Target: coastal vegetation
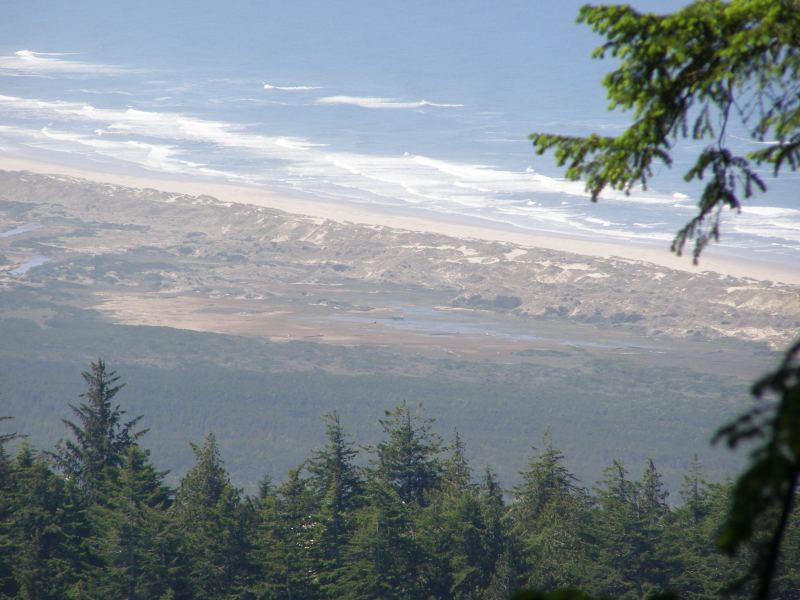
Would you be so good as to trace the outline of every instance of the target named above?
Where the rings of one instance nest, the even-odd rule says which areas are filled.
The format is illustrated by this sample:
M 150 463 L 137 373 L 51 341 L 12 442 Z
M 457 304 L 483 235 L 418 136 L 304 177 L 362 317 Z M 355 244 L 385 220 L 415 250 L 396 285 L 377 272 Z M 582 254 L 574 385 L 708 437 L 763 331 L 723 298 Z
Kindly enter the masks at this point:
M 640 598 L 670 591 L 687 598 L 716 598 L 725 592 L 747 598 L 753 587 L 752 577 L 729 589 L 747 569 L 749 550 L 732 559 L 717 552 L 714 541 L 729 509 L 731 481 L 708 482 L 697 459 L 691 461 L 678 494 L 669 496 L 654 461 L 646 461 L 642 477 L 633 479 L 622 460 L 610 460 L 597 485 L 589 489 L 568 470 L 564 456 L 547 432 L 531 451 L 517 487 L 503 491 L 490 467 L 474 472 L 458 431 L 443 441 L 419 406 L 400 403 L 375 424 L 381 434 L 376 444 L 359 449 L 336 412 L 323 415 L 326 435 L 301 463 L 275 482 L 266 474 L 255 493 L 247 496 L 233 485 L 213 432 L 192 448 L 196 459 L 173 489 L 138 441 L 143 433 L 126 414 L 118 376 L 100 359 L 84 375 L 88 389 L 72 410 L 75 420 L 66 422 L 64 442 L 52 453 L 39 452 L 23 440 L 12 453 L 6 433 L 0 452 L 0 595 L 11 598 L 268 598 L 463 598 L 504 599 L 521 587 L 551 590 L 570 585 L 607 598 Z M 800 522 L 793 516 L 773 592 L 775 598 L 794 598 L 800 586 Z

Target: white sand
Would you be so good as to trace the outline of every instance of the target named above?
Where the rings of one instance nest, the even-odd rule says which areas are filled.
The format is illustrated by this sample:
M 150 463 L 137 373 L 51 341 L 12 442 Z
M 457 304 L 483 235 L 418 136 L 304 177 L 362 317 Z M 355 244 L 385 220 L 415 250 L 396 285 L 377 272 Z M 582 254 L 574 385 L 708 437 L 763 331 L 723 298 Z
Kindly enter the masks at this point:
M 339 221 L 443 234 L 455 237 L 502 241 L 528 247 L 536 247 L 600 257 L 616 257 L 652 263 L 670 268 L 693 272 L 711 271 L 721 274 L 787 283 L 800 284 L 800 269 L 752 258 L 726 256 L 721 249 L 712 246 L 704 251 L 700 267 L 692 266 L 690 256 L 676 257 L 666 247 L 630 243 L 622 244 L 617 241 L 600 241 L 545 235 L 506 228 L 479 220 L 427 213 L 408 215 L 389 208 L 340 201 L 324 200 L 261 188 L 194 180 L 161 174 L 134 175 L 105 172 L 0 154 L 0 170 L 17 171 L 63 175 L 136 188 L 152 188 L 164 191 L 197 195 L 209 195 L 225 202 L 243 203 L 278 209 L 288 212 Z

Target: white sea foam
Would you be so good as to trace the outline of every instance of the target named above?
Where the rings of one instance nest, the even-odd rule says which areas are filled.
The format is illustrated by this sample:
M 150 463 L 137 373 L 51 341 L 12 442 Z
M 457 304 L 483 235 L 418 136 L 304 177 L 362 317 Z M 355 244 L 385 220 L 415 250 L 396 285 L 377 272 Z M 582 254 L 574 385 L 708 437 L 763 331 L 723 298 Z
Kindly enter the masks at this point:
M 600 219 L 593 217 L 585 217 L 586 222 L 600 225 L 603 227 L 609 227 L 615 224 L 604 219 Z
M 290 91 L 309 91 L 314 90 L 323 89 L 322 86 L 300 85 L 286 86 L 282 86 L 274 85 L 267 83 L 263 83 L 263 89 L 267 90 Z
M 258 133 L 245 125 L 156 110 L 102 108 L 79 102 L 48 101 L 0 95 L 0 112 L 40 124 L 34 128 L 0 126 L 0 140 L 14 140 L 40 148 L 113 158 L 157 171 L 290 186 L 298 190 L 359 202 L 396 206 L 414 206 L 444 214 L 464 215 L 532 230 L 570 232 L 583 235 L 659 241 L 671 241 L 676 225 L 665 221 L 665 212 L 674 213 L 673 205 L 688 210 L 695 210 L 683 202 L 676 203 L 673 195 L 634 190 L 630 196 L 611 190 L 601 195 L 620 216 L 604 219 L 583 210 L 587 193 L 582 182 L 551 178 L 531 170 L 515 171 L 487 165 L 455 162 L 417 154 L 379 155 L 338 151 L 305 138 Z M 800 210 L 748 206 L 732 225 L 731 234 L 783 238 L 789 243 L 800 236 Z M 262 165 L 252 173 L 202 164 L 208 146 L 225 149 L 228 160 Z M 654 213 L 631 213 L 625 203 L 638 204 Z M 564 194 L 560 202 L 552 194 Z
M 633 222 L 632 225 L 639 228 L 646 229 L 653 229 L 657 227 L 668 225 L 666 222 L 649 223 L 645 223 Z
M 62 75 L 114 75 L 124 73 L 133 71 L 116 65 L 93 63 L 61 58 L 70 54 L 68 53 L 45 53 L 26 50 L 20 50 L 11 55 L 0 56 L 0 72 L 5 74 L 43 76 Z
M 742 214 L 746 219 L 748 215 L 754 215 L 760 217 L 769 217 L 773 218 L 782 217 L 796 218 L 800 217 L 800 209 L 778 207 L 760 206 L 751 206 L 749 205 L 742 208 Z
M 104 90 L 94 89 L 82 88 L 78 90 L 82 93 L 96 95 L 104 95 L 102 96 L 111 95 L 116 95 L 130 96 L 134 95 L 130 92 L 118 90 Z
M 125 109 L 104 109 L 84 103 L 56 101 L 44 101 L 0 95 L 0 108 L 43 118 L 57 118 L 102 123 L 106 131 L 118 134 L 154 137 L 175 141 L 189 140 L 252 152 L 265 157 L 291 161 L 289 168 L 292 174 L 305 177 L 332 178 L 335 184 L 354 189 L 360 188 L 380 196 L 399 197 L 410 196 L 409 200 L 449 201 L 469 206 L 486 205 L 488 194 L 543 193 L 560 193 L 583 197 L 587 196 L 583 183 L 552 178 L 533 172 L 515 172 L 486 166 L 452 162 L 419 155 L 379 156 L 354 153 L 321 151 L 321 147 L 307 139 L 283 136 L 269 136 L 248 132 L 243 126 L 189 116 L 179 113 Z M 670 197 L 636 191 L 629 196 L 612 190 L 603 194 L 603 198 L 614 201 L 652 203 L 672 202 Z
M 437 108 L 463 108 L 464 104 L 448 103 L 437 103 L 426 100 L 412 101 L 403 101 L 393 98 L 369 97 L 339 95 L 317 98 L 316 104 L 341 105 L 350 105 L 364 108 L 377 109 L 416 109 L 428 107 Z
M 41 131 L 42 140 L 56 142 L 55 149 L 89 150 L 97 154 L 137 164 L 147 169 L 160 172 L 181 174 L 204 173 L 211 175 L 223 175 L 222 172 L 211 170 L 200 164 L 178 158 L 181 153 L 180 149 L 173 145 L 157 144 L 131 140 L 117 141 L 102 139 L 98 137 L 54 130 L 43 127 Z M 46 142 L 39 145 L 47 147 Z

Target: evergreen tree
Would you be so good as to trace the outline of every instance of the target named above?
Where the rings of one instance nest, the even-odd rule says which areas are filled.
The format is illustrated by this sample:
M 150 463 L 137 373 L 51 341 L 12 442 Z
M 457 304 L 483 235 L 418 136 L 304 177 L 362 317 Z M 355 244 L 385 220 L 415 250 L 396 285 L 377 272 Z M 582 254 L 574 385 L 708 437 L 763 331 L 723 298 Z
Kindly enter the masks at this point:
M 261 500 L 257 538 L 253 545 L 253 560 L 258 570 L 258 577 L 252 589 L 256 598 L 267 600 L 320 599 L 320 590 L 317 584 L 317 573 L 313 559 L 316 541 L 314 535 L 317 530 L 313 518 L 315 508 L 314 497 L 306 481 L 300 477 L 300 469 L 291 469 L 285 482 L 279 486 L 276 492 L 267 491 Z
M 743 200 L 767 189 L 763 173 L 770 170 L 773 176 L 800 168 L 800 96 L 797 85 L 800 76 L 800 7 L 797 0 L 751 0 L 695 1 L 670 14 L 643 13 L 628 5 L 583 6 L 579 18 L 606 39 L 593 56 L 614 56 L 617 67 L 603 81 L 613 108 L 632 111 L 631 125 L 617 136 L 591 135 L 584 137 L 535 133 L 529 136 L 539 154 L 552 150 L 570 180 L 583 180 L 594 202 L 607 187 L 628 192 L 638 185 L 646 187 L 655 170 L 673 165 L 673 149 L 678 139 L 691 139 L 696 153 L 683 177 L 688 181 L 705 180 L 695 215 L 677 232 L 671 248 L 679 255 L 693 239 L 695 264 L 706 245 L 719 239 L 724 208 L 741 211 Z M 781 545 L 794 509 L 800 469 L 800 340 L 796 340 L 786 351 L 779 365 L 752 386 L 753 395 L 761 402 L 719 430 L 714 440 L 724 440 L 731 449 L 750 441 L 758 444 L 750 453 L 750 462 L 734 487 L 732 508 L 718 542 L 730 555 L 760 539 L 752 565 L 759 578 L 757 598 L 767 600 L 779 560 Z M 727 135 L 735 128 L 752 143 L 740 145 L 738 136 Z
M 14 467 L 8 531 L 13 547 L 12 566 L 15 592 L 9 596 L 37 600 L 62 599 L 81 587 L 82 574 L 91 560 L 87 547 L 91 534 L 82 509 L 78 504 L 71 483 L 55 475 L 44 458 L 36 455 L 30 447 L 23 445 L 17 457 Z
M 593 512 L 592 531 L 597 569 L 596 574 L 590 583 L 590 589 L 598 594 L 620 599 L 639 598 L 643 596 L 640 585 L 641 577 L 639 558 L 641 551 L 639 524 L 637 517 L 637 501 L 636 484 L 628 478 L 628 472 L 622 460 L 614 460 L 611 466 L 604 470 L 604 477 L 596 490 L 597 510 Z
M 354 461 L 357 453 L 348 439 L 341 425 L 338 414 L 334 412 L 325 415 L 327 445 L 314 453 L 307 466 L 310 476 L 308 483 L 315 497 L 316 513 L 314 520 L 315 532 L 314 557 L 319 570 L 318 576 L 321 593 L 329 597 L 335 597 L 336 582 L 343 565 L 343 551 L 354 528 L 353 518 L 355 509 L 360 504 L 363 490 L 363 482 Z
M 696 453 L 690 462 L 688 471 L 684 476 L 680 491 L 680 496 L 682 500 L 682 508 L 681 512 L 685 514 L 684 521 L 696 524 L 700 523 L 708 514 L 710 510 L 708 495 L 708 483 L 704 478 L 702 470 L 702 465 Z
M 585 575 L 582 571 L 586 563 L 584 532 L 588 498 L 585 490 L 578 486 L 577 481 L 565 466 L 563 454 L 553 446 L 550 432 L 545 433 L 542 450 L 535 453 L 522 476 L 522 482 L 515 490 L 515 502 L 511 509 L 512 533 L 522 545 L 523 563 L 528 574 L 526 585 L 532 588 L 547 590 L 580 584 Z
M 68 477 L 73 478 L 90 498 L 105 477 L 107 469 L 119 466 L 125 449 L 146 433 L 146 430 L 133 431 L 142 416 L 123 423 L 125 412 L 119 405 L 112 405 L 113 398 L 124 386 L 114 371 L 108 371 L 103 359 L 90 364 L 90 371 L 81 373 L 88 386 L 88 391 L 80 396 L 87 401 L 70 406 L 78 421 L 63 420 L 75 439 L 60 441 L 53 457 L 57 465 Z
M 339 588 L 340 598 L 350 600 L 366 598 L 379 598 L 383 600 L 427 598 L 423 579 L 417 568 L 425 562 L 425 556 L 417 541 L 413 521 L 412 504 L 403 501 L 395 488 L 379 480 L 368 481 L 365 492 L 366 505 L 357 512 L 357 527 L 346 550 L 346 568 L 342 575 Z
M 171 510 L 176 525 L 181 532 L 181 565 L 185 581 L 180 588 L 185 588 L 188 593 L 185 597 L 196 599 L 219 599 L 235 597 L 245 583 L 248 572 L 246 557 L 248 550 L 245 532 L 246 518 L 239 491 L 232 486 L 229 476 L 224 467 L 214 435 L 210 433 L 202 446 L 191 445 L 196 457 L 196 464 L 182 479 Z M 176 596 L 183 597 L 184 591 Z
M 506 516 L 507 512 L 503 498 L 503 493 L 492 470 L 486 465 L 483 478 L 479 490 L 479 501 L 481 506 L 482 520 L 484 524 L 481 543 L 483 550 L 483 567 L 484 579 L 488 590 L 491 580 L 499 578 L 506 583 L 494 585 L 495 589 L 499 586 L 505 589 L 507 583 L 515 579 L 517 570 L 510 559 L 510 542 Z
M 670 550 L 664 539 L 670 513 L 667 502 L 668 494 L 653 461 L 649 460 L 641 480 L 637 485 L 636 506 L 640 554 L 638 558 L 642 581 L 641 587 L 646 596 L 672 588 L 669 575 L 672 563 L 678 562 L 677 555 Z
M 670 585 L 686 600 L 696 600 L 718 598 L 723 595 L 723 582 L 726 578 L 725 569 L 733 561 L 721 554 L 714 544 L 714 538 L 724 516 L 717 513 L 719 509 L 725 510 L 725 503 L 715 508 L 714 488 L 704 479 L 699 459 L 695 456 L 691 462 L 688 471 L 684 477 L 680 492 L 682 503 L 672 514 L 669 525 L 661 541 L 662 545 L 678 559 L 671 565 Z
M 441 451 L 441 443 L 439 437 L 430 431 L 432 421 L 415 418 L 404 401 L 392 412 L 386 412 L 386 418 L 379 421 L 387 438 L 376 446 L 377 472 L 380 480 L 393 487 L 403 502 L 413 502 L 420 506 L 427 504 L 427 496 L 438 484 L 441 474 L 441 465 L 438 456 Z
M 450 455 L 444 459 L 442 466 L 442 476 L 428 506 L 419 513 L 419 543 L 425 549 L 426 563 L 420 570 L 426 577 L 426 590 L 432 597 L 479 598 L 491 575 L 487 570 L 486 550 L 484 546 L 486 525 L 477 486 L 471 483 L 471 471 L 466 456 L 464 444 L 456 430 L 453 441 L 449 447 Z
M 323 415 L 326 426 L 326 446 L 322 449 L 314 452 L 306 467 L 310 475 L 309 484 L 312 490 L 321 501 L 327 496 L 333 510 L 342 513 L 353 509 L 357 503 L 363 482 L 354 461 L 358 453 L 342 427 L 338 413 L 334 412 Z
M 176 538 L 169 526 L 167 510 L 170 504 L 170 491 L 163 483 L 164 474 L 155 470 L 149 460 L 149 453 L 132 444 L 125 451 L 119 468 L 105 486 L 104 501 L 91 507 L 90 514 L 97 546 L 97 554 L 103 562 L 98 576 L 104 596 L 129 600 L 157 598 L 171 589 L 170 575 L 176 552 Z
M 708 484 L 707 489 L 708 512 L 700 523 L 700 534 L 706 542 L 699 556 L 695 558 L 694 569 L 701 567 L 701 572 L 705 577 L 704 586 L 709 598 L 729 597 L 736 598 L 750 598 L 754 597 L 755 581 L 750 568 L 757 550 L 753 543 L 742 547 L 737 555 L 732 557 L 720 551 L 717 542 L 720 532 L 731 511 L 733 488 L 733 484 L 729 479 L 720 483 Z M 766 529 L 760 535 L 766 535 Z
M 516 592 L 520 590 L 518 571 L 516 567 L 517 563 L 512 552 L 505 552 L 496 563 L 496 567 L 488 586 L 485 591 L 483 597 L 484 600 L 508 600 Z
M 486 526 L 481 509 L 481 504 L 475 493 L 463 492 L 457 496 L 453 496 L 446 507 L 444 525 L 449 534 L 449 562 L 448 566 L 450 587 L 448 591 L 450 597 L 461 599 L 481 599 L 483 590 L 492 574 L 486 571 L 487 563 L 484 545 L 484 531 Z
M 474 487 L 471 481 L 471 470 L 467 461 L 465 451 L 465 447 L 457 429 L 454 433 L 453 441 L 449 447 L 450 455 L 443 461 L 442 470 L 442 474 L 440 486 L 445 493 L 458 494 L 465 492 L 475 492 Z

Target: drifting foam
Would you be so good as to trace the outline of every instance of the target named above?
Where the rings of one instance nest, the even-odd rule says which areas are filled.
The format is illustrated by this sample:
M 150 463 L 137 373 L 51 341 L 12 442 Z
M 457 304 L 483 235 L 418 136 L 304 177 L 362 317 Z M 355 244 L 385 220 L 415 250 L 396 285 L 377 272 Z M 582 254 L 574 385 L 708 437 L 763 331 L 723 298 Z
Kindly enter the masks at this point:
M 758 206 L 746 206 L 742 208 L 742 215 L 753 215 L 761 217 L 769 217 L 774 218 L 779 217 L 800 218 L 800 210 L 798 209 L 778 207 Z
M 42 140 L 56 141 L 55 148 L 62 150 L 66 148 L 73 150 L 87 149 L 101 155 L 137 164 L 149 170 L 161 172 L 180 174 L 197 173 L 202 171 L 205 167 L 196 163 L 177 158 L 181 153 L 179 149 L 172 145 L 158 144 L 130 140 L 118 141 L 103 139 L 92 136 L 43 128 L 41 132 Z
M 274 85 L 267 83 L 263 83 L 263 89 L 267 90 L 290 91 L 309 91 L 314 90 L 323 89 L 322 86 L 299 85 L 291 86 L 282 86 Z
M 96 95 L 115 95 L 132 96 L 134 95 L 130 92 L 118 90 L 103 90 L 82 88 L 77 91 L 82 93 Z
M 20 50 L 11 55 L 0 56 L 0 73 L 19 75 L 44 76 L 61 74 L 66 75 L 113 75 L 132 72 L 132 70 L 115 65 L 92 63 L 64 59 L 59 57 L 70 55 L 66 53 L 45 53 L 26 50 Z
M 392 98 L 351 96 L 339 95 L 319 98 L 316 101 L 317 104 L 340 105 L 350 105 L 363 108 L 378 109 L 415 109 L 428 107 L 437 108 L 463 108 L 464 104 L 442 103 L 431 102 L 427 100 L 411 101 L 402 101 Z

